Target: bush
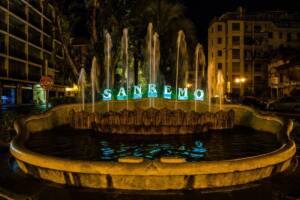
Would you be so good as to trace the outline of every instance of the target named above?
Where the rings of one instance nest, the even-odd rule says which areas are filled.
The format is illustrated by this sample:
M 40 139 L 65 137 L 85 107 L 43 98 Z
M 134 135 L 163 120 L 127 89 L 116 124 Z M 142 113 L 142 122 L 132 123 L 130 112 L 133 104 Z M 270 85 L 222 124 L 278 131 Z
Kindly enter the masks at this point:
M 5 112 L 0 119 L 0 130 L 12 130 L 13 128 L 13 124 L 15 120 L 19 117 L 20 117 L 19 115 L 14 112 L 8 112 L 10 111 L 6 112 Z

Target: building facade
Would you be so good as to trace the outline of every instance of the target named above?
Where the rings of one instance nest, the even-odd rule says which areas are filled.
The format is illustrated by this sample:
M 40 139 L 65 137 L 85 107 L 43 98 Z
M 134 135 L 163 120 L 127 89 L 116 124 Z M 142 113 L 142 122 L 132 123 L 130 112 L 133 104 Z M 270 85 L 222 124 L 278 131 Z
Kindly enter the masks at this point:
M 57 38 L 57 31 L 54 27 L 53 22 L 55 18 L 55 13 L 53 8 L 50 4 L 45 4 L 40 0 L 1 0 L 0 3 L 0 95 L 2 104 L 21 104 L 44 103 L 45 99 L 45 91 L 41 88 L 39 84 L 41 77 L 46 75 L 51 76 L 54 80 L 54 85 L 50 91 L 50 96 L 60 96 L 64 95 L 65 89 L 65 83 L 62 72 L 64 67 L 62 64 L 64 55 L 61 42 Z
M 268 81 L 268 68 L 270 53 L 280 47 L 300 47 L 300 13 L 290 13 L 281 11 L 254 13 L 247 13 L 240 7 L 238 11 L 226 13 L 220 17 L 213 20 L 210 25 L 208 31 L 208 65 L 212 67 L 213 81 L 216 82 L 217 70 L 222 70 L 225 80 L 225 91 L 229 93 L 239 94 L 240 96 L 247 95 L 254 95 L 258 96 L 267 95 Z

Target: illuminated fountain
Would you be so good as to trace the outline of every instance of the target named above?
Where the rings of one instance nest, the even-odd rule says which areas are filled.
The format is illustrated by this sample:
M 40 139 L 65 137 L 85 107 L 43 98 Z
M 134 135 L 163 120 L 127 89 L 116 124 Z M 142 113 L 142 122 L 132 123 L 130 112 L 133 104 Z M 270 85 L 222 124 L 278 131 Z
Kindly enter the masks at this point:
M 159 75 L 160 55 L 160 48 L 159 37 L 158 33 L 153 31 L 153 24 L 149 22 L 147 30 L 146 43 L 146 65 L 145 74 L 148 78 L 148 83 L 151 84 L 155 84 L 157 83 L 157 79 Z M 153 98 L 157 97 L 158 96 L 154 95 L 150 97 L 149 103 L 149 107 L 155 107 L 155 102 Z
M 272 116 L 265 116 L 248 107 L 237 105 L 222 105 L 224 82 L 222 71 L 218 71 L 217 77 L 212 63 L 208 65 L 207 78 L 208 107 L 204 102 L 205 94 L 199 87 L 199 66 L 202 66 L 201 82 L 204 78 L 206 64 L 202 46 L 198 44 L 195 51 L 195 81 L 194 92 L 187 87 L 188 71 L 188 54 L 184 31 L 178 31 L 176 62 L 176 85 L 174 91 L 170 85 L 163 85 L 161 89 L 156 85 L 158 81 L 160 61 L 159 35 L 153 31 L 153 25 L 149 22 L 147 36 L 147 53 L 145 62 L 148 86 L 137 85 L 129 86 L 128 41 L 128 30 L 124 28 L 121 42 L 122 50 L 123 86 L 115 94 L 113 89 L 111 56 L 112 42 L 109 32 L 105 34 L 104 54 L 105 88 L 101 94 L 103 101 L 94 102 L 97 88 L 97 59 L 93 59 L 91 74 L 93 100 L 91 104 L 85 105 L 85 88 L 87 84 L 85 70 L 82 68 L 78 82 L 82 95 L 82 104 L 71 104 L 58 106 L 42 114 L 20 119 L 15 122 L 16 137 L 11 143 L 10 150 L 22 171 L 37 178 L 67 185 L 100 189 L 157 190 L 186 190 L 212 188 L 241 185 L 260 180 L 285 171 L 291 167 L 293 157 L 296 151 L 296 146 L 290 135 L 293 129 L 293 122 Z M 232 155 L 226 158 L 227 144 L 232 144 L 231 140 L 224 142 L 224 138 L 243 133 L 247 134 L 235 137 L 234 143 L 243 139 L 239 149 L 234 149 Z M 255 138 L 249 139 L 254 132 L 265 138 L 268 148 L 260 147 Z M 221 104 L 215 105 L 210 102 L 213 92 L 219 94 Z M 67 148 L 72 147 L 70 155 L 70 149 L 64 149 L 57 137 L 61 137 L 63 142 L 67 142 Z M 209 141 L 211 137 L 217 138 L 218 144 Z M 217 91 L 212 91 L 212 86 L 216 81 Z M 254 146 L 253 152 L 247 153 L 247 149 Z M 128 100 L 129 91 L 132 91 L 132 99 Z M 125 135 L 120 141 L 116 142 L 121 135 Z M 126 139 L 130 139 L 128 143 L 123 143 Z M 211 155 L 218 153 L 217 158 Z M 38 143 L 44 139 L 46 143 Z M 224 137 L 225 131 L 230 132 Z M 124 105 L 126 99 L 126 110 Z
M 203 80 L 205 80 L 205 73 L 206 61 L 204 52 L 203 47 L 200 43 L 198 43 L 195 50 L 195 69 L 195 84 L 194 88 L 196 89 L 199 88 L 199 81 L 202 87 L 203 87 L 202 82 L 203 84 Z M 202 66 L 201 73 L 202 71 L 200 80 L 199 78 L 199 66 Z M 197 102 L 195 99 L 195 111 L 197 111 Z
M 188 78 L 188 57 L 187 46 L 184 33 L 181 29 L 178 33 L 177 42 L 177 47 L 176 66 L 176 84 L 175 88 L 176 94 L 175 105 L 175 109 L 177 109 L 178 93 L 183 90 L 181 89 L 186 87 Z M 180 73 L 180 77 L 179 79 L 179 75 Z M 185 91 L 184 91 L 185 93 L 187 92 Z M 181 87 L 183 88 L 178 88 Z
M 98 66 L 96 57 L 94 56 L 93 58 L 91 70 L 90 74 L 92 90 L 92 112 L 95 112 L 95 93 L 99 91 L 99 83 L 98 79 L 99 75 L 99 68 Z
M 111 73 L 111 56 L 112 42 L 110 34 L 107 32 L 105 35 L 105 44 L 104 48 L 105 58 L 105 63 L 106 81 L 106 88 L 110 88 L 112 86 Z M 110 103 L 111 102 L 107 101 L 107 111 L 111 110 L 110 109 Z M 111 99 L 111 96 L 108 95 L 108 99 Z
M 127 97 L 126 100 L 126 108 L 128 111 L 129 90 L 129 73 L 128 56 L 128 30 L 129 29 L 125 28 L 123 30 L 123 35 L 121 39 L 121 44 L 122 68 L 122 84 L 124 85 L 126 84 Z
M 86 110 L 85 109 L 85 88 L 87 84 L 86 77 L 86 73 L 84 68 L 81 68 L 81 69 L 78 81 L 79 89 L 81 91 L 82 101 L 82 111 Z
M 222 69 L 219 69 L 217 75 L 217 91 L 219 98 L 219 107 L 220 111 L 222 109 L 224 94 L 224 79 Z

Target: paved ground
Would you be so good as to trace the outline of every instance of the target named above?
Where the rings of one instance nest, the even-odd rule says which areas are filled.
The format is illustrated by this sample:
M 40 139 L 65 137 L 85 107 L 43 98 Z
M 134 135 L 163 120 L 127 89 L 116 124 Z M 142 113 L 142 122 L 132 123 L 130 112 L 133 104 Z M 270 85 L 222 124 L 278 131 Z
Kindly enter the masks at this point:
M 297 166 L 294 172 L 290 172 L 273 178 L 236 188 L 226 188 L 218 190 L 208 191 L 174 191 L 160 192 L 138 191 L 115 191 L 83 189 L 67 187 L 51 183 L 47 183 L 33 178 L 22 173 L 18 168 L 14 160 L 6 149 L 1 149 L 0 156 L 0 199 L 12 199 L 57 200 L 61 199 L 65 200 L 82 199 L 121 200 L 190 200 L 260 200 L 291 200 L 300 199 L 300 167 Z M 296 142 L 300 147 L 300 128 L 297 128 L 294 134 Z M 293 118 L 300 122 L 300 116 L 281 113 L 280 116 L 292 117 Z M 20 109 L 25 114 L 35 108 L 29 107 Z M 16 112 L 22 112 L 18 109 L 14 108 L 8 108 L 13 110 L 16 109 Z M 300 149 L 299 147 L 297 155 L 300 156 Z M 297 164 L 297 156 L 294 163 Z M 38 112 L 40 111 L 38 107 Z

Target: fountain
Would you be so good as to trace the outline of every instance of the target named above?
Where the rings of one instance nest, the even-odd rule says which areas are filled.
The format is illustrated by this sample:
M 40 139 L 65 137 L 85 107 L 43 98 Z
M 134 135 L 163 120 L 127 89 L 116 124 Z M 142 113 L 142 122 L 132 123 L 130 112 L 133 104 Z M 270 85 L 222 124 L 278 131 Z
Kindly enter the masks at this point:
M 86 110 L 85 109 L 85 88 L 87 83 L 86 78 L 86 73 L 84 68 L 81 68 L 81 69 L 78 81 L 79 88 L 81 92 L 82 100 L 82 111 Z
M 201 84 L 205 78 L 205 73 L 206 61 L 205 56 L 202 45 L 199 43 L 198 43 L 195 50 L 195 83 L 195 89 L 200 88 L 198 87 L 199 77 L 199 64 L 202 68 L 202 72 L 200 82 L 201 86 L 203 85 Z M 197 111 L 197 102 L 195 99 L 195 111 Z
M 71 104 L 58 106 L 42 114 L 19 119 L 14 124 L 17 135 L 11 143 L 10 150 L 21 170 L 25 173 L 40 179 L 66 185 L 102 189 L 151 190 L 192 190 L 242 185 L 254 182 L 288 170 L 292 165 L 292 160 L 296 151 L 295 143 L 290 135 L 294 127 L 293 121 L 283 119 L 273 116 L 264 115 L 251 108 L 239 105 L 222 105 L 221 100 L 219 106 L 211 104 L 211 97 L 213 93 L 218 93 L 222 101 L 224 86 L 224 80 L 222 71 L 218 71 L 217 79 L 212 63 L 208 65 L 207 76 L 208 106 L 201 102 L 204 98 L 202 90 L 195 89 L 194 94 L 195 100 L 199 101 L 198 108 L 193 109 L 195 102 L 186 98 L 180 99 L 180 93 L 186 85 L 188 77 L 188 62 L 187 47 L 184 32 L 179 30 L 177 41 L 176 72 L 176 99 L 172 100 L 171 86 L 165 86 L 166 96 L 156 97 L 142 98 L 142 88 L 137 86 L 138 97 L 127 101 L 126 110 L 122 101 L 114 100 L 110 91 L 113 90 L 111 58 L 112 41 L 109 33 L 105 33 L 105 41 L 104 50 L 105 58 L 106 88 L 103 93 L 103 101 L 85 105 L 84 91 L 86 84 L 86 74 L 82 67 L 78 82 L 82 95 L 82 104 Z M 151 22 L 148 26 L 146 66 L 148 73 L 148 91 L 158 80 L 160 58 L 158 33 L 153 33 L 153 27 Z M 127 95 L 129 90 L 128 57 L 128 30 L 124 29 L 122 38 L 123 62 L 124 74 L 122 84 L 126 79 Z M 204 76 L 205 59 L 200 45 L 197 45 L 195 55 L 196 73 L 195 88 L 198 87 L 199 65 L 202 65 L 202 80 Z M 96 59 L 93 59 L 91 79 L 93 94 L 96 89 Z M 230 156 L 226 156 L 229 150 L 226 146 L 232 143 L 232 139 L 224 141 L 227 137 L 232 137 L 235 143 L 240 144 L 238 149 L 232 149 Z M 265 137 L 261 149 L 255 138 Z M 211 91 L 216 79 L 218 91 Z M 57 137 L 61 138 L 65 145 L 57 141 Z M 254 146 L 253 152 L 246 152 Z M 39 143 L 43 138 L 47 143 Z M 232 136 L 244 133 L 245 135 Z M 126 144 L 122 141 L 129 140 Z M 117 141 L 123 134 L 123 138 Z
M 122 84 L 125 85 L 125 79 L 126 81 L 127 98 L 126 100 L 126 109 L 128 110 L 129 91 L 129 74 L 128 57 L 128 30 L 129 29 L 125 28 L 123 30 L 123 35 L 121 40 L 121 44 L 122 60 Z
M 104 48 L 105 56 L 105 62 L 106 80 L 106 88 L 110 88 L 112 86 L 111 83 L 111 56 L 112 42 L 110 34 L 107 32 L 106 31 L 105 38 L 105 44 Z M 110 104 L 108 100 L 107 102 L 107 111 L 111 110 L 110 109 Z
M 208 104 L 209 112 L 211 112 L 212 108 L 211 110 L 212 105 L 211 107 L 212 90 L 213 78 L 214 73 L 212 64 L 211 63 L 208 65 L 207 76 L 207 86 L 208 100 Z
M 92 92 L 92 111 L 94 114 L 95 110 L 95 95 L 96 91 L 99 91 L 99 83 L 97 78 L 99 77 L 99 70 L 96 57 L 94 56 L 93 58 L 91 70 L 90 76 L 91 80 Z
M 219 96 L 219 108 L 221 111 L 222 107 L 224 94 L 224 79 L 222 69 L 218 69 L 217 80 L 217 92 Z
M 178 90 L 179 86 L 181 87 L 185 87 L 187 83 L 188 77 L 188 59 L 187 46 L 184 33 L 181 29 L 178 33 L 177 42 L 177 48 L 176 67 L 176 94 L 175 105 L 175 109 L 177 109 L 178 94 Z M 179 80 L 179 74 L 181 74 L 183 78 Z M 180 68 L 179 70 L 179 66 L 180 64 Z

